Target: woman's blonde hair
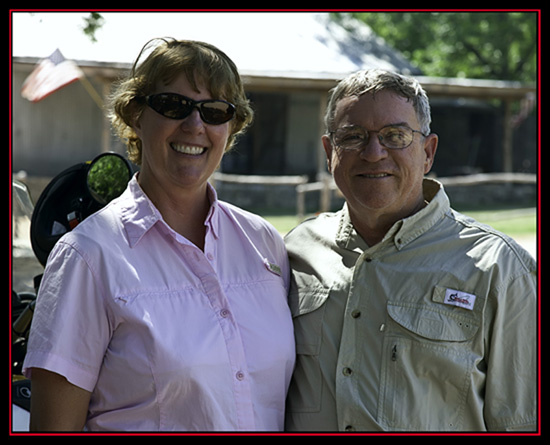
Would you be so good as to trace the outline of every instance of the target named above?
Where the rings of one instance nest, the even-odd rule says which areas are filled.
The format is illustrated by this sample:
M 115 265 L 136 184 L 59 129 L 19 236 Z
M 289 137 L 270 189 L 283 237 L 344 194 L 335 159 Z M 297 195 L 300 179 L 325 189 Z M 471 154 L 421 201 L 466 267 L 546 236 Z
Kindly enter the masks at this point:
M 237 68 L 230 58 L 215 46 L 200 41 L 177 40 L 173 38 L 159 38 L 147 42 L 138 56 L 128 77 L 119 81 L 110 97 L 109 108 L 109 116 L 114 131 L 127 145 L 129 160 L 140 165 L 143 145 L 132 127 L 141 114 L 146 105 L 143 97 L 155 93 L 154 89 L 159 81 L 168 86 L 177 76 L 184 72 L 192 88 L 198 92 L 197 82 L 202 82 L 214 99 L 223 99 L 235 105 L 236 111 L 234 119 L 230 121 L 231 131 L 226 147 L 226 153 L 235 142 L 237 136 L 243 132 L 253 119 L 253 111 L 246 96 Z M 153 48 L 144 61 L 138 66 L 139 61 L 145 52 Z

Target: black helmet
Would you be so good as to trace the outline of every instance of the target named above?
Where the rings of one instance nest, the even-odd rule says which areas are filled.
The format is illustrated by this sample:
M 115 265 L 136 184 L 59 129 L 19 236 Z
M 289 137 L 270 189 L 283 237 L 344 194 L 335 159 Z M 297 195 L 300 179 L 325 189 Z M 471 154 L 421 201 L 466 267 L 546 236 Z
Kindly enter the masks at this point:
M 77 164 L 61 172 L 49 183 L 40 196 L 34 209 L 31 222 L 31 242 L 34 253 L 41 264 L 45 266 L 49 254 L 62 235 L 71 230 L 80 222 L 118 196 L 124 191 L 132 174 L 132 169 L 128 161 L 118 154 L 110 152 L 99 155 L 92 161 Z

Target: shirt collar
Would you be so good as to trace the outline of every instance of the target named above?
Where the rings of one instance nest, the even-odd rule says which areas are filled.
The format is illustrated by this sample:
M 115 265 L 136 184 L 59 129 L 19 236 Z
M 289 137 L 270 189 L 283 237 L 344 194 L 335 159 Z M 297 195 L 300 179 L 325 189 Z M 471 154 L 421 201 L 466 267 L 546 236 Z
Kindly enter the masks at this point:
M 436 222 L 440 220 L 450 207 L 450 203 L 441 183 L 433 179 L 425 178 L 423 182 L 423 192 L 424 198 L 428 203 L 428 205 L 416 213 L 395 223 L 386 234 L 380 244 L 390 240 L 394 243 L 398 251 L 431 228 Z M 365 242 L 356 231 L 351 222 L 347 205 L 346 203 L 341 211 L 340 222 L 336 235 L 336 242 L 340 247 L 352 250 L 358 248 L 362 251 L 368 248 Z
M 347 201 L 340 212 L 341 214 L 338 228 L 336 234 L 336 244 L 341 247 L 350 250 L 358 249 L 359 253 L 369 248 L 368 246 L 361 236 L 356 231 L 351 221 Z
M 165 222 L 160 212 L 151 201 L 140 186 L 137 180 L 138 172 L 130 181 L 126 190 L 122 196 L 121 217 L 123 225 L 125 229 L 130 247 L 134 247 L 142 238 L 156 223 L 160 222 L 176 239 L 182 236 L 174 232 Z M 218 239 L 219 229 L 219 220 L 218 201 L 217 194 L 214 188 L 208 182 L 208 195 L 211 205 L 204 223 L 215 238 Z

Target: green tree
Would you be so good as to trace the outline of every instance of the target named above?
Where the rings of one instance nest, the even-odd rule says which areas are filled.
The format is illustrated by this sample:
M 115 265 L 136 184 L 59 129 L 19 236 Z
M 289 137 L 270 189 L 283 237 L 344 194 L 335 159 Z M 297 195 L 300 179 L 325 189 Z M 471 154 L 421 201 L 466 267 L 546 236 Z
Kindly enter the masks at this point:
M 531 83 L 536 81 L 537 33 L 537 12 L 355 12 L 350 15 L 366 23 L 390 45 L 400 51 L 427 76 L 462 77 L 520 81 Z M 335 13 L 331 17 L 345 24 L 345 14 Z
M 95 34 L 99 29 L 101 29 L 105 22 L 104 17 L 99 13 L 95 12 L 91 12 L 88 17 L 83 18 L 85 25 L 82 29 L 84 33 L 89 37 L 92 42 L 97 42 Z

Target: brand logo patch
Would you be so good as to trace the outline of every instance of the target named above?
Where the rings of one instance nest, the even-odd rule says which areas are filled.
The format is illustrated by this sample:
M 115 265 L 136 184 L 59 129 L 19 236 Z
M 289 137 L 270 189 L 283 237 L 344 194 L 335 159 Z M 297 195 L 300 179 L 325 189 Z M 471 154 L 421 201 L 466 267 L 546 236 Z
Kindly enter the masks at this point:
M 279 276 L 282 276 L 282 271 L 280 267 L 277 264 L 269 262 L 267 259 L 264 259 L 264 263 L 267 269 L 273 273 Z
M 469 310 L 473 310 L 474 304 L 476 299 L 475 295 L 453 289 L 446 289 L 444 303 L 464 308 Z

